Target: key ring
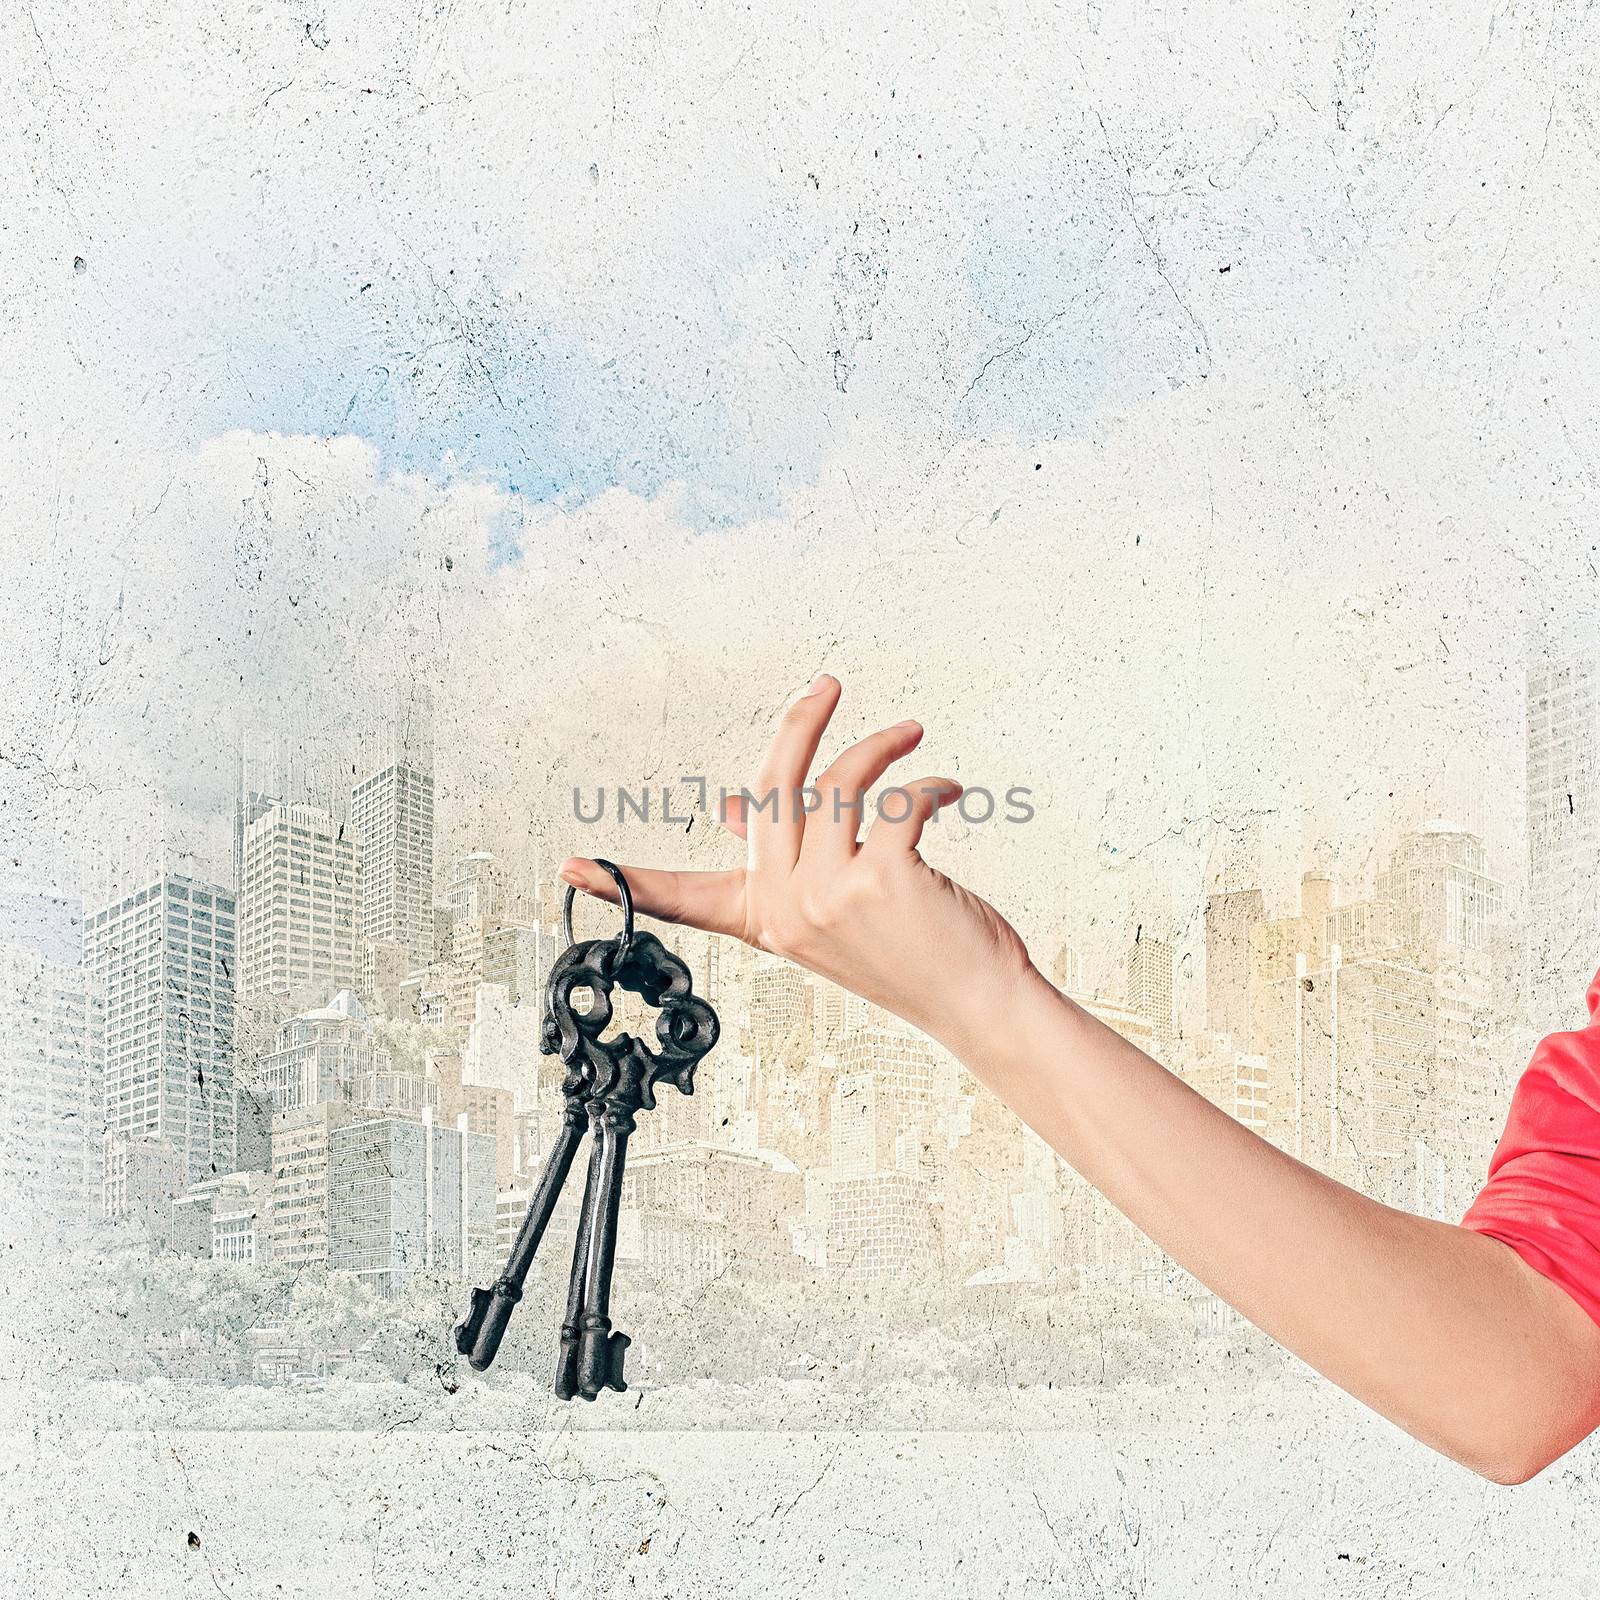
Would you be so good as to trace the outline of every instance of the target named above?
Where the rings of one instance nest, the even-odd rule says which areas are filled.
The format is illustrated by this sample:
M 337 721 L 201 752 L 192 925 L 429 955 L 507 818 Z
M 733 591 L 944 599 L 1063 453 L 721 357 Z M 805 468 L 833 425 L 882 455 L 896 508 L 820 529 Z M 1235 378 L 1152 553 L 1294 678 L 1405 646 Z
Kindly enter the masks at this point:
M 631 891 L 625 876 L 619 867 L 607 860 L 595 858 L 594 864 L 605 870 L 617 885 L 624 918 L 623 932 L 617 941 L 611 964 L 613 971 L 626 957 L 634 939 L 634 912 Z M 575 943 L 572 920 L 572 912 L 577 891 L 576 886 L 569 886 L 564 897 L 562 916 L 562 928 L 568 949 Z
M 575 942 L 571 920 L 577 886 L 568 887 L 561 920 L 568 944 L 547 975 L 540 1051 L 561 1058 L 563 1110 L 555 1137 L 500 1277 L 489 1288 L 474 1288 L 466 1314 L 453 1330 L 456 1348 L 480 1372 L 492 1363 L 584 1138 L 591 1141 L 554 1387 L 558 1398 L 594 1400 L 604 1389 L 625 1392 L 624 1355 L 632 1340 L 613 1326 L 610 1302 L 628 1141 L 639 1113 L 656 1107 L 656 1091 L 664 1083 L 690 1095 L 696 1066 L 718 1041 L 719 1023 L 710 1005 L 695 993 L 688 966 L 649 931 L 635 932 L 632 891 L 621 869 L 604 860 L 597 863 L 616 882 L 624 927 L 612 937 Z M 657 1009 L 654 1049 L 628 1032 L 602 1038 L 613 1018 L 611 993 L 617 987 Z

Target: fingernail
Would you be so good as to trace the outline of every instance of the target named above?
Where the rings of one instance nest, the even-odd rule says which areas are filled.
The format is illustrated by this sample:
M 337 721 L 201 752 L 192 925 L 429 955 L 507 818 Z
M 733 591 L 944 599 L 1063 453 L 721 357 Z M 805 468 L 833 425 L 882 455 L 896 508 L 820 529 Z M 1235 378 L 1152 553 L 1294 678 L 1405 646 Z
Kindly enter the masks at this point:
M 802 698 L 814 695 L 825 689 L 830 681 L 829 675 L 825 673 L 819 673 L 811 681 Z
M 921 732 L 921 725 L 913 719 L 906 719 L 894 725 L 896 730 L 903 729 L 916 729 Z
M 581 868 L 573 864 L 563 864 L 558 870 L 558 877 L 569 884 L 579 887 L 583 886 L 584 876 Z

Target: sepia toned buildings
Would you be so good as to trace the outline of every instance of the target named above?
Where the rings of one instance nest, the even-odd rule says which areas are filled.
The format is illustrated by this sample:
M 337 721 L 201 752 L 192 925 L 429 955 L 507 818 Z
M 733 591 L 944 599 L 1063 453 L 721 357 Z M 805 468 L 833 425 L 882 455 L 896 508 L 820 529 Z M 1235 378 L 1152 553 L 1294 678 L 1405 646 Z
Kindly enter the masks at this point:
M 1529 903 L 1527 977 L 1533 1026 L 1538 1033 L 1582 1025 L 1584 992 L 1594 976 L 1600 944 L 1600 696 L 1600 653 L 1581 654 L 1538 655 L 1528 673 L 1526 759 Z
M 1296 915 L 1259 921 L 1248 928 L 1250 959 L 1247 978 L 1238 963 L 1239 907 L 1252 904 L 1231 895 L 1210 925 L 1228 932 L 1218 973 L 1208 976 L 1208 1013 L 1249 1027 L 1247 1052 L 1233 1034 L 1214 1034 L 1204 1069 L 1209 1094 L 1292 1154 L 1384 1199 L 1442 1216 L 1464 1203 L 1482 1176 L 1510 1087 L 1503 1060 L 1511 1014 L 1510 941 L 1503 886 L 1489 874 L 1482 840 L 1464 829 L 1432 821 L 1402 838 L 1378 874 L 1373 895 L 1341 903 L 1326 876 L 1303 878 Z M 1225 992 L 1245 977 L 1245 992 Z
M 507 1246 L 561 1115 L 560 1065 L 538 1050 L 543 980 L 561 947 L 559 885 L 518 892 L 509 864 L 478 848 L 438 865 L 430 762 L 404 751 L 372 762 L 349 791 L 349 816 L 293 798 L 278 767 L 252 784 L 235 811 L 238 894 L 197 877 L 156 873 L 82 918 L 83 957 L 0 944 L 0 1148 L 8 1191 L 68 1228 L 100 1218 L 241 1264 L 352 1273 L 386 1293 L 419 1273 L 458 1274 L 474 1252 Z M 1075 1002 L 1266 1139 L 1382 1200 L 1440 1217 L 1457 1216 L 1480 1180 L 1524 1048 L 1516 1030 L 1522 984 L 1559 983 L 1569 1012 L 1596 956 L 1592 874 L 1597 691 L 1592 663 L 1536 665 L 1528 693 L 1529 889 L 1535 935 L 1524 951 L 1514 924 L 1519 898 L 1474 832 L 1433 820 L 1398 836 L 1356 887 L 1308 870 L 1285 907 L 1252 884 L 1220 889 L 1203 902 L 1203 970 L 1189 976 L 1180 915 L 1108 953 L 1060 943 L 1051 971 Z M 857 995 L 739 944 L 676 929 L 672 938 L 723 1018 L 723 1040 L 687 1098 L 668 1089 L 634 1134 L 618 1252 L 626 1263 L 683 1282 L 925 1274 L 972 1286 L 1090 1276 L 1129 1282 L 1171 1279 L 1172 1265 L 942 1050 Z M 649 1016 L 620 1005 L 617 1025 L 646 1030 Z M 1109 976 L 1110 993 L 1085 992 L 1085 969 Z M 575 1202 L 562 1202 L 551 1238 L 571 1223 Z
M 1147 934 L 1141 926 L 1126 959 L 1126 997 L 1129 1010 L 1147 1019 L 1150 1026 L 1152 1052 L 1164 1063 L 1172 1059 L 1175 1037 L 1175 1022 L 1172 949 L 1169 942 Z

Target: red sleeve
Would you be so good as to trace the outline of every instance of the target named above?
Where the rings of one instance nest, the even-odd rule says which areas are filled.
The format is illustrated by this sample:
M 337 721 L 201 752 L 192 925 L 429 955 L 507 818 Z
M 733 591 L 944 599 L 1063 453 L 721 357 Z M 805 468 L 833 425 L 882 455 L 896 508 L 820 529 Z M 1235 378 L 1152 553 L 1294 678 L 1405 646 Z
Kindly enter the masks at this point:
M 1463 1226 L 1504 1241 L 1538 1271 L 1559 1285 L 1600 1323 L 1600 978 L 1598 974 L 1588 993 L 1589 1025 L 1581 1030 L 1554 1034 L 1541 1041 L 1515 1090 L 1507 1124 L 1491 1159 L 1487 1182 L 1463 1219 Z

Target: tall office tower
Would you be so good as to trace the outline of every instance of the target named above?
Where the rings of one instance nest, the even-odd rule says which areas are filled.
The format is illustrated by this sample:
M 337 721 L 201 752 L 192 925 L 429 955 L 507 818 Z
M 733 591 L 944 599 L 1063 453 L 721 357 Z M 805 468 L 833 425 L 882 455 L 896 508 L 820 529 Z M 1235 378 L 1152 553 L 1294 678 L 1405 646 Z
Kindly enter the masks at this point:
M 819 1050 L 837 1050 L 850 1033 L 868 1024 L 871 1009 L 868 1003 L 855 994 L 819 977 L 808 977 L 806 981 L 810 991 L 812 1019 L 811 1024 L 813 1043 Z
M 503 979 L 508 955 L 513 967 L 517 960 L 515 948 L 499 937 L 509 920 L 502 914 L 503 888 L 497 863 L 491 853 L 477 850 L 460 859 L 451 875 L 447 893 L 447 938 L 436 942 L 436 961 L 423 978 L 422 993 L 433 996 L 433 1004 L 418 1007 L 411 993 L 417 986 L 407 983 L 409 1004 L 421 1014 L 434 1010 L 444 1022 L 460 1027 L 469 1026 L 474 1015 L 474 990 L 492 968 Z
M 802 1212 L 803 1180 L 793 1164 L 769 1153 L 750 1153 L 697 1145 L 679 1146 L 631 1154 L 623 1184 L 619 1247 L 626 1238 L 629 1255 L 686 1294 L 694 1294 L 738 1264 L 742 1276 L 772 1279 L 799 1265 L 790 1242 L 790 1225 Z
M 85 1222 L 98 1213 L 102 1162 L 102 1023 L 98 991 L 80 964 L 54 961 L 17 944 L 0 944 L 0 1185 L 0 1237 L 46 1233 Z
M 812 1010 L 804 974 L 794 964 L 769 956 L 757 957 L 749 975 L 748 983 L 750 1028 L 754 1039 L 764 1051 L 803 1060 L 811 1048 Z
M 1141 930 L 1128 954 L 1126 970 L 1128 1008 L 1150 1019 L 1153 1043 L 1157 1056 L 1164 1061 L 1170 1058 L 1174 1042 L 1174 1007 L 1172 951 L 1169 942 L 1152 937 Z
M 1074 946 L 1064 943 L 1058 947 L 1050 965 L 1050 978 L 1055 987 L 1070 995 L 1081 993 L 1083 986 L 1083 969 L 1080 953 Z
M 380 949 L 394 946 L 400 956 L 390 964 L 403 969 L 401 977 L 432 960 L 434 936 L 433 877 L 433 778 L 428 770 L 398 761 L 381 769 L 352 787 L 349 827 L 359 843 L 361 891 L 358 919 L 365 996 L 373 996 Z
M 849 1176 L 892 1170 L 931 1180 L 949 1144 L 948 1130 L 939 1127 L 936 1056 L 927 1041 L 909 1029 L 874 1026 L 858 1030 L 846 1039 L 839 1054 L 839 1073 L 831 1110 L 831 1165 L 836 1175 Z
M 826 1269 L 829 1274 L 846 1277 L 887 1277 L 917 1266 L 937 1266 L 942 1233 L 941 1220 L 925 1183 L 903 1172 L 885 1171 L 850 1177 L 833 1177 L 827 1191 Z
M 1260 889 L 1219 892 L 1208 896 L 1205 912 L 1207 1030 L 1231 1036 L 1240 1049 L 1247 1048 L 1251 1037 L 1250 1008 L 1251 930 L 1265 919 L 1264 900 Z
M 1337 939 L 1352 917 L 1367 915 L 1363 910 L 1335 906 L 1332 881 L 1309 872 L 1301 880 L 1301 910 L 1292 916 L 1262 920 L 1250 928 L 1249 1037 L 1240 1041 L 1246 1053 L 1266 1060 L 1266 1080 L 1255 1084 L 1251 1095 L 1265 1115 L 1267 1135 L 1293 1154 L 1302 1154 L 1305 1147 L 1304 1069 L 1303 1046 L 1308 976 L 1326 965 L 1330 938 Z M 1351 940 L 1347 930 L 1346 958 L 1367 952 L 1366 944 Z
M 108 1131 L 123 1138 L 162 1140 L 182 1155 L 190 1183 L 235 1169 L 236 1107 L 234 1088 L 234 981 L 236 937 L 234 896 L 217 886 L 165 872 L 155 880 L 85 918 L 85 965 L 104 998 L 104 1114 Z
M 494 1185 L 496 1189 L 513 1183 L 519 1176 L 519 1139 L 527 1120 L 518 1113 L 516 1095 L 512 1090 L 476 1082 L 467 1076 L 464 1055 L 446 1051 L 432 1051 L 426 1060 L 432 1115 L 444 1125 L 489 1138 L 495 1157 Z
M 1399 909 L 1404 919 L 1403 935 L 1412 951 L 1429 966 L 1468 955 L 1491 956 L 1496 939 L 1504 932 L 1505 896 L 1502 885 L 1489 873 L 1484 842 L 1471 831 L 1437 820 L 1403 837 L 1377 881 L 1377 895 Z
M 435 1125 L 430 1116 L 420 1122 L 376 1118 L 333 1129 L 328 1146 L 328 1268 L 353 1272 L 383 1293 L 391 1293 L 417 1272 L 459 1280 L 489 1257 L 494 1247 L 496 1203 L 494 1139 L 458 1127 Z
M 1338 945 L 1330 948 L 1325 965 L 1299 978 L 1301 1034 L 1295 1045 L 1299 1064 L 1296 1153 L 1319 1168 L 1386 1201 L 1403 1201 L 1413 1186 L 1410 1176 L 1418 1144 L 1430 1145 L 1435 1129 L 1437 997 L 1431 974 L 1403 956 L 1370 956 L 1346 962 Z
M 271 1132 L 271 1259 L 294 1270 L 310 1266 L 326 1266 L 328 1258 L 329 1202 L 329 1143 L 334 1130 L 361 1119 L 364 1113 L 345 1103 L 324 1103 L 274 1115 Z
M 237 895 L 243 879 L 245 839 L 250 826 L 282 799 L 289 781 L 289 754 L 286 739 L 247 733 L 241 739 L 234 779 L 234 798 L 232 818 L 232 884 Z
M 1531 1019 L 1540 1032 L 1576 1027 L 1584 1020 L 1584 993 L 1600 967 L 1600 650 L 1578 657 L 1536 660 L 1529 671 L 1527 706 L 1527 771 L 1530 951 L 1529 992 Z
M 544 978 L 563 945 L 561 938 L 535 926 L 508 922 L 492 930 L 484 939 L 481 970 L 481 983 L 503 987 L 513 1005 L 542 1006 Z
M 1448 1211 L 1464 1206 L 1481 1185 L 1509 1098 L 1510 1033 L 1515 993 L 1504 887 L 1489 873 L 1484 842 L 1469 830 L 1434 821 L 1400 841 L 1376 887 L 1410 959 L 1432 976 L 1434 991 L 1433 1129 L 1427 1144 L 1442 1168 L 1443 1195 Z
M 1330 940 L 1330 928 L 1338 914 L 1333 881 L 1319 873 L 1307 872 L 1301 878 L 1299 911 L 1293 916 L 1265 920 L 1255 925 L 1250 932 L 1252 985 L 1275 982 L 1293 972 L 1296 956 L 1303 956 L 1313 968 L 1324 961 Z
M 321 1003 L 341 989 L 354 989 L 357 982 L 356 928 L 360 891 L 360 861 L 355 838 L 327 812 L 307 805 L 273 804 L 245 829 L 239 905 L 238 991 L 241 998 L 259 996 L 290 1002 Z
M 240 731 L 237 738 L 238 761 L 235 769 L 232 826 L 233 887 L 237 895 L 243 882 L 245 838 L 250 827 L 275 805 L 287 803 L 290 796 L 322 809 L 332 810 L 348 791 L 348 753 L 343 739 L 294 723 L 264 730 L 254 726 Z M 392 756 L 374 763 L 370 771 L 400 757 Z

